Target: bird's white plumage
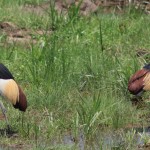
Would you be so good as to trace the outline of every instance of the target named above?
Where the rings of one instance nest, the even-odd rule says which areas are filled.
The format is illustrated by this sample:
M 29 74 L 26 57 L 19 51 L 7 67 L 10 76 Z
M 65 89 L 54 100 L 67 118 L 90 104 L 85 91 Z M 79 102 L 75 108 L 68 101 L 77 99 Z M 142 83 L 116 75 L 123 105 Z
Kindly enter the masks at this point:
M 5 87 L 10 80 L 13 80 L 11 79 L 6 79 L 8 80 L 4 79 L 0 79 L 0 92 L 1 96 L 4 96 Z
M 143 81 L 144 81 L 144 88 L 142 88 L 146 91 L 150 90 L 150 73 L 147 73 L 147 75 L 145 77 Z
M 19 99 L 19 91 L 17 83 L 12 79 L 6 79 L 8 80 L 2 79 L 0 79 L 0 92 L 1 96 L 5 97 L 6 99 L 10 101 L 14 106 Z

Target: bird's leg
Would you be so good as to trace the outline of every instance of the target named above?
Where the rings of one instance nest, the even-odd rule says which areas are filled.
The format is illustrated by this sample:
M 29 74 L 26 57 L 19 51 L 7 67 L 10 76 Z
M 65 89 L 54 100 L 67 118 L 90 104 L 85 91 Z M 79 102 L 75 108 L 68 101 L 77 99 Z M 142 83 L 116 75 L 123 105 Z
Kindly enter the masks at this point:
M 7 116 L 6 115 L 6 109 L 1 101 L 0 102 L 0 107 L 5 118 L 8 130 L 10 130 L 10 127 Z

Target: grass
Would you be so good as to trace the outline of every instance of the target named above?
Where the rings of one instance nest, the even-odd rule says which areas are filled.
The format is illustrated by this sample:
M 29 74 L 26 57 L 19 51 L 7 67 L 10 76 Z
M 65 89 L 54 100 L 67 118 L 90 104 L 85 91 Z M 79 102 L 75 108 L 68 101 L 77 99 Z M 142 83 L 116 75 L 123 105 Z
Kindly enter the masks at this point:
M 92 15 L 88 17 L 83 17 L 78 14 L 78 8 L 72 8 L 67 17 L 59 16 L 54 10 L 46 12 L 44 17 L 24 10 L 19 8 L 24 6 L 24 1 L 15 0 L 12 2 L 4 0 L 0 2 L 1 15 L 0 13 L 0 21 L 10 21 L 18 26 L 34 30 L 42 29 L 45 30 L 53 30 L 49 36 L 45 34 L 40 36 L 34 35 L 38 43 L 25 46 L 16 44 L 12 45 L 7 44 L 6 46 L 2 45 L 0 49 L 0 60 L 11 70 L 17 81 L 23 88 L 27 96 L 29 105 L 27 111 L 23 116 L 21 112 L 13 109 L 11 105 L 5 103 L 8 113 L 8 117 L 11 123 L 12 128 L 18 131 L 18 138 L 12 138 L 2 137 L 0 144 L 9 145 L 24 143 L 23 147 L 30 149 L 66 149 L 68 147 L 60 144 L 63 143 L 63 138 L 64 134 L 72 134 L 76 140 L 75 144 L 67 149 L 77 149 L 78 147 L 78 137 L 80 132 L 83 132 L 87 148 L 97 137 L 97 133 L 100 133 L 107 129 L 117 130 L 125 127 L 129 124 L 139 124 L 145 125 L 147 121 L 145 116 L 150 113 L 148 108 L 142 109 L 137 109 L 131 105 L 130 99 L 131 95 L 127 91 L 128 78 L 148 60 L 143 57 L 137 57 L 136 53 L 138 49 L 150 49 L 149 40 L 150 42 L 149 16 L 137 11 L 128 11 L 124 15 L 108 14 L 102 14 Z M 123 133 L 130 149 L 134 149 L 137 145 L 132 145 L 132 132 L 130 137 L 129 133 Z M 38 4 L 41 2 L 29 0 L 28 3 L 34 4 Z M 7 38 L 1 34 L 1 42 L 2 44 Z M 5 127 L 5 122 L 1 121 L 1 127 Z

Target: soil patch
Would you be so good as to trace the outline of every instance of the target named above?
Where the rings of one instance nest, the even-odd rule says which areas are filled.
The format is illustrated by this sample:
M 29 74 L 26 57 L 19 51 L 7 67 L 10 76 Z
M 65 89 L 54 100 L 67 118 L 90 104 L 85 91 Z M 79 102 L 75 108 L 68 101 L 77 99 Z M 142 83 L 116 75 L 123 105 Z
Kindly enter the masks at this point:
M 59 14 L 67 14 L 68 10 L 73 6 L 79 7 L 79 13 L 82 15 L 87 16 L 91 14 L 92 13 L 98 13 L 96 12 L 100 9 L 103 10 L 104 13 L 110 13 L 114 12 L 114 8 L 117 13 L 123 12 L 123 8 L 131 4 L 128 0 L 83 0 L 81 3 L 81 0 L 55 0 L 55 2 L 51 0 L 49 1 L 48 1 L 39 5 L 31 5 L 26 4 L 22 9 L 25 11 L 33 13 L 35 13 L 38 15 L 43 15 L 49 11 L 51 9 L 49 8 L 54 8 L 58 13 Z M 144 10 L 147 14 L 150 12 L 150 2 L 149 0 L 145 1 L 141 0 L 142 1 L 135 0 L 132 4 L 136 9 L 140 9 Z
M 28 29 L 22 28 L 20 28 L 16 25 L 11 22 L 0 22 L 0 32 L 2 35 L 6 35 L 6 43 L 15 44 L 13 43 L 18 44 L 29 44 L 33 43 L 33 44 L 37 42 L 36 39 L 33 38 L 33 35 L 42 35 L 40 36 L 47 34 L 51 34 L 51 31 L 38 30 L 34 31 Z
M 95 3 L 90 0 L 83 0 L 81 4 L 80 1 L 81 0 L 64 0 L 66 1 L 60 0 L 56 0 L 55 3 L 51 1 L 46 2 L 39 5 L 30 5 L 26 4 L 22 9 L 25 11 L 37 14 L 38 15 L 43 15 L 49 11 L 52 6 L 58 13 L 59 14 L 67 14 L 68 10 L 73 6 L 79 6 L 79 10 L 80 14 L 81 14 L 85 16 L 89 15 L 89 14 L 97 12 L 97 11 L 99 7 L 100 2 L 99 1 L 95 1 Z
M 9 128 L 3 128 L 5 129 L 0 129 L 0 136 L 6 136 L 10 138 L 10 137 L 14 137 L 12 138 L 17 137 L 18 137 L 17 133 L 18 132 L 12 129 L 13 128 L 7 129 Z

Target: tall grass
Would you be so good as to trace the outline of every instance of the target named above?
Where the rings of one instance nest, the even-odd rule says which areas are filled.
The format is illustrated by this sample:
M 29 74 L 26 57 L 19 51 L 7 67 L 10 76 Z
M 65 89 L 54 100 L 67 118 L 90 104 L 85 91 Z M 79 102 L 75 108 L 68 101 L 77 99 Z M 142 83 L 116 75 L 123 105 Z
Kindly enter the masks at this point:
M 28 12 L 22 14 L 21 18 L 16 16 L 13 10 L 11 21 L 17 21 L 20 26 L 30 27 L 33 30 L 40 29 L 52 29 L 52 33 L 49 35 L 46 34 L 36 38 L 37 44 L 32 44 L 27 48 L 19 45 L 9 46 L 5 47 L 1 45 L 0 56 L 1 62 L 5 63 L 13 73 L 17 81 L 21 84 L 27 95 L 29 106 L 26 113 L 22 119 L 20 113 L 8 106 L 9 117 L 14 128 L 17 128 L 23 141 L 36 147 L 40 146 L 40 142 L 43 142 L 43 145 L 47 145 L 47 143 L 62 142 L 62 138 L 65 132 L 70 133 L 77 139 L 79 131 L 82 131 L 87 143 L 96 136 L 97 131 L 101 131 L 107 128 L 115 129 L 122 128 L 129 124 L 141 124 L 139 114 L 145 114 L 147 110 L 143 111 L 137 109 L 131 105 L 130 99 L 130 95 L 127 90 L 128 78 L 147 61 L 142 56 L 137 58 L 136 53 L 139 48 L 149 49 L 149 26 L 150 22 L 148 16 L 141 14 L 134 18 L 132 12 L 122 16 L 113 14 L 109 15 L 104 14 L 92 15 L 88 17 L 83 17 L 79 15 L 79 7 L 73 6 L 69 11 L 69 16 L 58 15 L 50 6 L 45 18 L 44 16 L 41 21 L 36 14 L 31 14 Z M 1 20 L 8 17 L 8 14 L 3 12 L 4 16 L 0 15 Z M 4 11 L 10 4 L 5 2 Z M 24 2 L 18 1 L 14 2 L 20 5 Z M 42 46 L 39 44 L 41 39 L 44 44 Z M 24 17 L 28 18 L 25 23 Z M 23 125 L 21 124 L 23 118 Z

